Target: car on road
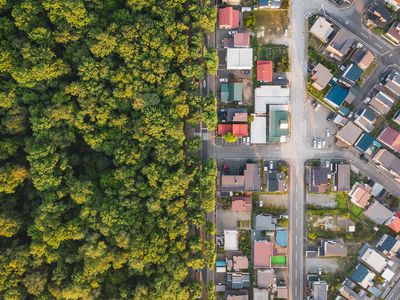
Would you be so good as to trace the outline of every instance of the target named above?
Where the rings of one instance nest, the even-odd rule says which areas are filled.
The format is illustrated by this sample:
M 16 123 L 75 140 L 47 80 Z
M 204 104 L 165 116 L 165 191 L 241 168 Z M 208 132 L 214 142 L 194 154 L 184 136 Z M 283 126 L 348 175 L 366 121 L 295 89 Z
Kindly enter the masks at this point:
M 326 121 L 327 120 L 328 121 L 332 121 L 334 117 L 334 113 L 330 113 L 327 117 Z
M 274 165 L 272 160 L 271 162 L 270 160 L 269 165 L 270 170 L 273 170 L 274 169 Z
M 284 80 L 284 76 L 280 75 L 278 77 L 277 75 L 277 80 Z
M 288 29 L 285 29 L 284 32 L 284 36 L 287 37 L 288 35 Z
M 317 140 L 315 139 L 313 139 L 312 146 L 315 150 L 317 147 Z
M 362 101 L 366 104 L 368 104 L 371 100 L 371 98 L 369 97 L 367 97 Z
M 350 112 L 347 117 L 348 119 L 352 118 L 354 113 L 352 112 Z
M 324 140 L 322 140 L 322 147 L 325 148 L 326 146 L 326 141 Z
M 328 159 L 325 163 L 325 167 L 328 168 L 330 168 L 330 162 Z
M 220 78 L 220 82 L 228 82 L 228 79 L 226 78 Z
M 317 144 L 318 144 L 317 148 L 320 149 L 322 148 L 322 140 L 320 139 L 318 139 Z
M 368 163 L 369 161 L 370 160 L 366 158 L 364 153 L 361 153 L 363 154 L 359 154 L 361 155 L 359 156 L 361 160 L 365 163 Z
M 330 130 L 328 127 L 326 130 L 326 137 L 329 138 L 330 136 Z

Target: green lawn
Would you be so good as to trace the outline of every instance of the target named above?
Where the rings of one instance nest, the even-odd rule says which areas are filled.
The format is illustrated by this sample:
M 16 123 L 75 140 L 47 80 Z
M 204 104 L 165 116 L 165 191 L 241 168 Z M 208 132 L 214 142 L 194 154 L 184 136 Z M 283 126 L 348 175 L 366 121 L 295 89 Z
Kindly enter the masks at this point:
M 286 256 L 279 255 L 281 256 L 272 256 L 271 261 L 272 266 L 286 266 Z

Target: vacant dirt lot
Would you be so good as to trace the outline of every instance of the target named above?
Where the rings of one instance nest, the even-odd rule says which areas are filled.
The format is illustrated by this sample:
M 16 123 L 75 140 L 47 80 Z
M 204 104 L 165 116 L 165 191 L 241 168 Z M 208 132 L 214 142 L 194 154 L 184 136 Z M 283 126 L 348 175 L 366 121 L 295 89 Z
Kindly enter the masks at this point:
M 307 199 L 307 204 L 309 204 L 326 207 L 336 207 L 336 201 L 335 203 L 336 194 L 308 194 Z
M 340 259 L 334 258 L 307 258 L 306 263 L 306 265 L 308 273 L 317 273 L 319 268 L 321 268 L 321 272 L 329 274 L 334 274 L 338 271 L 340 267 L 339 263 Z
M 263 206 L 282 206 L 287 207 L 287 194 L 260 194 L 259 196 L 259 200 L 262 201 L 263 201 Z
M 268 43 L 283 44 L 287 44 L 287 40 L 284 36 L 284 32 L 288 27 L 289 20 L 288 19 L 288 10 L 279 10 L 269 9 L 267 10 L 258 10 L 254 12 L 256 20 L 255 25 L 255 31 L 257 34 L 260 44 Z
M 230 210 L 222 210 L 218 209 L 216 212 L 216 218 L 217 222 L 216 226 L 216 230 L 218 233 L 222 233 L 224 229 L 235 228 L 237 228 L 237 224 L 239 220 L 240 221 L 251 220 L 251 213 L 241 212 L 233 212 Z

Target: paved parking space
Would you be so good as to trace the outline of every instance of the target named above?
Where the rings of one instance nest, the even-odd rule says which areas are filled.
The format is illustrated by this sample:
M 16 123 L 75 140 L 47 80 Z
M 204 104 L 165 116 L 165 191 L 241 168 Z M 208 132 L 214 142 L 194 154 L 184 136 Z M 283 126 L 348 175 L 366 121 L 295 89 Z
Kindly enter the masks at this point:
M 238 138 L 236 142 L 230 143 L 226 142 L 224 138 L 219 136 L 216 136 L 215 140 L 215 144 L 217 145 L 226 146 L 241 146 L 239 145 L 246 146 L 250 146 L 250 142 L 246 140 L 250 138 L 246 138 L 238 137 Z
M 326 145 L 325 149 L 330 150 L 334 149 L 335 140 L 334 136 L 338 129 L 336 125 L 331 121 L 327 121 L 327 116 L 331 113 L 328 109 L 321 105 L 318 111 L 314 111 L 311 105 L 311 99 L 306 104 L 307 108 L 308 124 L 307 137 L 307 141 L 311 146 L 314 138 L 319 139 L 326 141 Z M 326 129 L 330 129 L 330 137 L 326 137 Z

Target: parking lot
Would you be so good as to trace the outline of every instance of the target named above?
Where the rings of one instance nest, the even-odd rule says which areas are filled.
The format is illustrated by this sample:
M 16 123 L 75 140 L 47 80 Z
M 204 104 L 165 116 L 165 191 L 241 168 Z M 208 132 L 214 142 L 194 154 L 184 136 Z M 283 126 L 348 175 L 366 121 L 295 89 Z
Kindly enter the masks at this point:
M 327 121 L 327 116 L 331 113 L 328 109 L 321 105 L 319 109 L 315 112 L 311 104 L 311 100 L 309 100 L 307 104 L 307 111 L 308 121 L 307 119 L 308 124 L 307 139 L 312 146 L 313 142 L 313 139 L 321 139 L 321 145 L 325 140 L 325 149 L 329 149 L 334 147 L 335 141 L 334 135 L 335 135 L 338 129 L 336 125 L 331 121 Z M 327 129 L 329 129 L 329 137 L 327 137 Z M 318 126 L 311 126 L 316 124 Z

